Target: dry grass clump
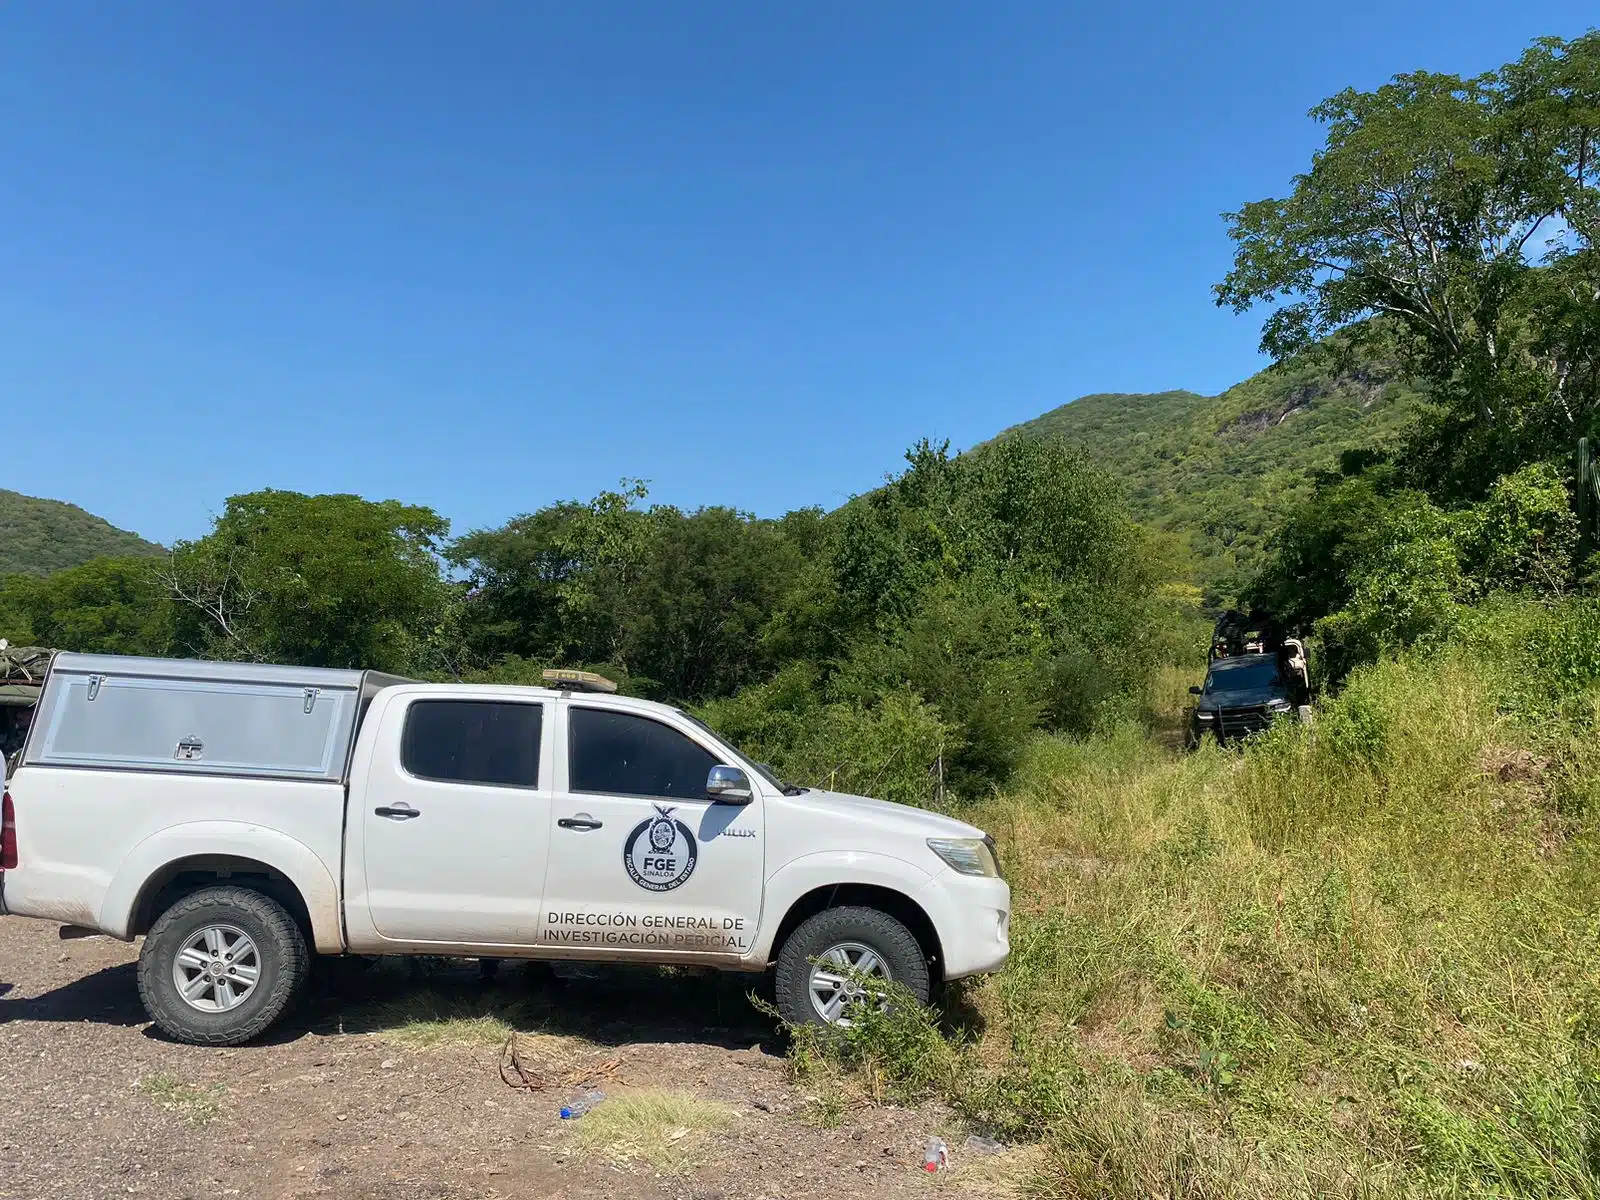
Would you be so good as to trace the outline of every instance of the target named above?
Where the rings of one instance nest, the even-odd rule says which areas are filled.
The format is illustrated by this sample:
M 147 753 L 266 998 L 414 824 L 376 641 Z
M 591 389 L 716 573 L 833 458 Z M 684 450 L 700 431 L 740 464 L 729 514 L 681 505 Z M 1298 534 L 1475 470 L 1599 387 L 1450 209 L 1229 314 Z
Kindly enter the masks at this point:
M 824 1045 L 801 1044 L 800 1055 L 827 1054 L 856 1068 L 880 1095 L 942 1095 L 980 1130 L 1045 1148 L 1030 1186 L 1038 1195 L 1126 1197 L 1473 1196 L 1600 1197 L 1600 936 L 1592 775 L 1600 755 L 1584 736 L 1506 719 L 1494 666 L 1462 650 L 1360 672 L 1310 731 L 1284 727 L 1245 752 L 1178 754 L 1132 728 L 1086 743 L 1041 741 L 1010 792 L 984 804 L 974 818 L 997 835 L 1014 892 L 1013 956 L 1007 970 L 966 990 L 945 1029 L 905 1010 Z
M 568 1150 L 573 1153 L 593 1154 L 615 1163 L 640 1162 L 668 1175 L 685 1175 L 708 1159 L 718 1136 L 730 1130 L 738 1120 L 738 1111 L 728 1105 L 676 1091 L 648 1090 L 612 1095 L 571 1124 Z

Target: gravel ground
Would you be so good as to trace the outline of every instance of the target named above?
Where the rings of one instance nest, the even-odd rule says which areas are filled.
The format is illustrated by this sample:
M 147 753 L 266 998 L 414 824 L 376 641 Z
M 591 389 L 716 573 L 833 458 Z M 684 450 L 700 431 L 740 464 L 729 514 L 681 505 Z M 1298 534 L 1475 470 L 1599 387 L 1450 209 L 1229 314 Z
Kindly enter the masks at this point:
M 136 947 L 101 938 L 62 942 L 52 924 L 0 917 L 0 1197 L 37 1200 L 47 1197 L 346 1197 L 368 1200 L 553 1197 L 835 1200 L 841 1187 L 889 1198 L 953 1191 L 1004 1195 L 1026 1156 L 1016 1153 L 991 1159 L 963 1156 L 943 1113 L 846 1103 L 838 1128 L 821 1128 L 823 1104 L 794 1087 L 773 1049 L 774 1031 L 745 1001 L 740 979 L 674 978 L 646 970 L 564 981 L 516 968 L 483 985 L 470 969 L 442 964 L 388 964 L 369 971 L 333 970 L 319 974 L 301 1011 L 263 1043 L 224 1051 L 173 1044 L 151 1029 L 136 996 Z M 574 1152 L 558 1110 L 565 1095 L 592 1082 L 614 1096 L 640 1089 L 671 1089 L 730 1104 L 739 1114 L 732 1128 L 708 1142 L 700 1165 L 684 1176 L 661 1176 L 647 1166 Z M 547 1075 L 542 1091 L 515 1090 L 502 1079 L 500 1019 L 532 1034 L 517 1043 Z M 958 1151 L 951 1171 L 934 1177 L 920 1170 L 922 1139 L 943 1132 Z M 433 1015 L 483 1017 L 475 1023 L 435 1023 Z

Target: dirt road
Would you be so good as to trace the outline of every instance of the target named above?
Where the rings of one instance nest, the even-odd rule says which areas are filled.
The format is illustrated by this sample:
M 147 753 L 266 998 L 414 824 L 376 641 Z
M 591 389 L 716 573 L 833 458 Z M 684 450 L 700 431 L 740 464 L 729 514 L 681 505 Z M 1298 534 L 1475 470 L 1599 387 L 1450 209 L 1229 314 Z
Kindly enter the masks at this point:
M 62 942 L 51 924 L 0 917 L 0 1198 L 89 1197 L 347 1197 L 362 1200 L 559 1197 L 835 1200 L 842 1189 L 894 1199 L 953 1191 L 1005 1194 L 1021 1156 L 966 1157 L 944 1113 L 864 1105 L 830 1085 L 794 1084 L 776 1051 L 774 1030 L 744 999 L 746 981 L 639 970 L 565 980 L 511 965 L 489 984 L 470 965 L 398 963 L 320 974 L 296 1017 L 264 1044 L 222 1051 L 173 1044 L 148 1028 L 133 978 L 137 948 L 101 938 Z M 941 1131 L 956 1149 L 954 1168 L 936 1177 L 920 1170 L 923 1139 Z M 609 1097 L 590 1117 L 562 1122 L 562 1101 L 591 1087 Z M 509 1086 L 526 1075 L 538 1090 Z

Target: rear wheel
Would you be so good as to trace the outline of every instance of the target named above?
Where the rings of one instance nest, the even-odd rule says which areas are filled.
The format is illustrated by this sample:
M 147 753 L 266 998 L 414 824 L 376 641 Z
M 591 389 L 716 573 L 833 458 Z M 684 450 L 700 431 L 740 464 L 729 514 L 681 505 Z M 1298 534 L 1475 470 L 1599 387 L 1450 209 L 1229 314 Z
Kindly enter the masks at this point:
M 806 920 L 792 933 L 780 951 L 774 985 L 780 1014 L 787 1023 L 846 1026 L 863 1005 L 883 1005 L 886 992 L 874 984 L 891 980 L 906 988 L 918 1002 L 926 1003 L 930 993 L 930 976 L 927 958 L 914 936 L 900 921 L 876 908 L 849 906 L 826 910 Z
M 146 938 L 139 958 L 138 983 L 145 1008 L 158 1027 L 175 1040 L 202 1045 L 237 1045 L 260 1035 L 282 1016 L 299 993 L 309 971 L 309 957 L 300 929 L 281 905 L 261 893 L 238 887 L 211 887 L 183 896 L 161 915 Z

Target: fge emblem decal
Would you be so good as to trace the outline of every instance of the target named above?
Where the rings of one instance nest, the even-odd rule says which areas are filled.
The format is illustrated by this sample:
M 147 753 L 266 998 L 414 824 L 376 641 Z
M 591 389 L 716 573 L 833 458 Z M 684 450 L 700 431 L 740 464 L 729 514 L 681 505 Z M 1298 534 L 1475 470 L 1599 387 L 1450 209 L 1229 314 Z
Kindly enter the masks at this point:
M 624 864 L 630 877 L 640 887 L 657 892 L 669 891 L 686 882 L 693 872 L 697 861 L 697 841 L 688 826 L 672 817 L 673 808 L 656 805 L 657 815 L 640 823 L 631 832 L 625 842 L 623 853 Z

